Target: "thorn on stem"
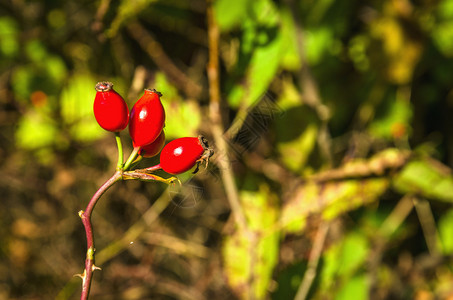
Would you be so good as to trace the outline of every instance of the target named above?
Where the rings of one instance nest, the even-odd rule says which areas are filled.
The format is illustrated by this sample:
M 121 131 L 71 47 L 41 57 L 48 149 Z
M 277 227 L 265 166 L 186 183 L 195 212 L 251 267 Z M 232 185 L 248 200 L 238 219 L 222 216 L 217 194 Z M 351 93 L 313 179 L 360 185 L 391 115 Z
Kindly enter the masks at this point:
M 84 211 L 82 210 L 81 209 L 78 213 L 79 217 L 82 218 L 83 218 Z
M 98 267 L 93 264 L 92 269 L 92 271 L 98 270 L 102 270 L 102 268 Z

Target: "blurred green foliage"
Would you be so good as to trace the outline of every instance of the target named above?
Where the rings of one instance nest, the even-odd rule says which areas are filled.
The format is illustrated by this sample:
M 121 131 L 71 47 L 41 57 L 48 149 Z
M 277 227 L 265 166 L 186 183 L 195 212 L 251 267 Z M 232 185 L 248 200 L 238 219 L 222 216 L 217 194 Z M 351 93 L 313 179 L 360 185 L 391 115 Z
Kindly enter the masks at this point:
M 228 150 L 217 151 L 206 171 L 197 175 L 183 174 L 183 188 L 175 192 L 160 184 L 129 182 L 118 184 L 99 203 L 93 216 L 97 248 L 103 262 L 102 271 L 95 273 L 92 294 L 94 299 L 294 299 L 308 281 L 307 299 L 450 299 L 453 295 L 453 211 L 451 205 L 453 198 L 453 91 L 453 1 L 369 0 L 365 1 L 299 0 L 216 0 L 211 2 L 220 32 L 219 49 L 222 123 Z M 68 1 L 0 1 L 0 161 L 2 197 L 0 215 L 0 299 L 78 299 L 80 283 L 73 275 L 82 271 L 85 252 L 83 231 L 77 214 L 116 166 L 116 145 L 113 136 L 99 128 L 92 113 L 96 81 L 110 80 L 131 108 L 146 87 L 159 89 L 167 115 L 165 131 L 168 140 L 202 133 L 213 143 L 209 111 L 209 84 L 206 70 L 209 54 L 206 10 L 210 2 L 200 0 Z M 232 167 L 245 222 L 239 227 L 231 211 L 219 164 L 223 159 Z M 322 226 L 329 226 L 316 261 L 313 246 L 322 235 Z M 127 131 L 122 134 L 126 152 L 132 150 Z M 157 157 L 143 160 L 141 167 L 159 163 Z M 315 274 L 309 283 L 306 274 Z

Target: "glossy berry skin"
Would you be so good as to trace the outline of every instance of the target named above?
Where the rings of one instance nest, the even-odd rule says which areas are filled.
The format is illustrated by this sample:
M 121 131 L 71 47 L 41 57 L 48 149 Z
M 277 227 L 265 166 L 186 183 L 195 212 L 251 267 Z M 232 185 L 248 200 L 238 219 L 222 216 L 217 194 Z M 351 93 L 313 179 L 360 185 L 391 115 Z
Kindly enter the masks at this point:
M 113 90 L 113 84 L 109 82 L 100 82 L 96 84 L 96 94 L 93 106 L 94 115 L 99 125 L 105 130 L 113 132 L 119 132 L 127 127 L 129 119 L 129 110 L 125 101 L 117 92 Z
M 160 156 L 160 165 L 162 169 L 166 172 L 170 174 L 179 174 L 185 172 L 194 167 L 197 162 L 201 159 L 206 149 L 199 138 L 195 137 L 182 137 L 174 140 L 167 144 L 163 149 Z
M 152 157 L 158 154 L 162 149 L 165 143 L 165 134 L 163 130 L 162 131 L 158 137 L 151 143 L 142 147 L 139 152 L 139 156 L 140 155 L 144 157 Z
M 131 111 L 129 125 L 129 132 L 133 142 L 134 147 L 141 147 L 152 143 L 160 134 L 164 126 L 165 118 L 165 111 L 160 100 L 161 94 L 155 90 L 145 89 L 144 95 L 136 102 Z

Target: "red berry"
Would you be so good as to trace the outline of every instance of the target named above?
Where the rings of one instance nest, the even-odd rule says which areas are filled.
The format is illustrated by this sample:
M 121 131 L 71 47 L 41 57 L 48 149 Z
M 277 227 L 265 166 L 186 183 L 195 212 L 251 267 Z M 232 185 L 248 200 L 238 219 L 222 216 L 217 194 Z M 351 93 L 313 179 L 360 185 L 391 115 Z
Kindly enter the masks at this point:
M 113 84 L 109 82 L 98 82 L 95 87 L 96 91 L 96 94 L 93 107 L 95 117 L 99 125 L 104 129 L 108 131 L 117 132 L 122 131 L 128 125 L 129 117 L 129 110 L 125 101 L 117 92 L 113 90 Z
M 208 148 L 207 140 L 201 136 L 199 137 L 185 137 L 174 140 L 167 144 L 163 149 L 160 156 L 160 167 L 166 172 L 172 174 L 178 174 L 187 171 L 193 167 L 199 162 L 203 160 L 207 160 L 213 153 L 212 149 Z M 206 156 L 204 153 L 208 152 Z M 197 168 L 195 172 L 199 169 Z
M 134 145 L 133 147 L 144 146 L 153 142 L 159 135 L 164 127 L 165 117 L 165 111 L 160 100 L 161 94 L 155 90 L 145 89 L 144 95 L 136 102 L 131 111 L 129 127 L 129 131 Z
M 163 130 L 162 131 L 158 137 L 151 143 L 142 147 L 140 150 L 139 154 L 144 157 L 152 157 L 158 154 L 162 149 L 165 143 L 165 134 Z

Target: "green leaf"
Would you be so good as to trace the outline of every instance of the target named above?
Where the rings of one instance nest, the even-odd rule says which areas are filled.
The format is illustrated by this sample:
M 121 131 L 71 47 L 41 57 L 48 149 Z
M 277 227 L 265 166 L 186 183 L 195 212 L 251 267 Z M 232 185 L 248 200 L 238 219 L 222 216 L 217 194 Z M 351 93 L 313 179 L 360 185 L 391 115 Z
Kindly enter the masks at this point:
M 353 273 L 356 270 L 363 264 L 364 264 L 368 256 L 369 248 L 368 242 L 366 238 L 361 234 L 352 232 L 343 241 L 340 258 L 339 256 L 340 263 L 338 271 L 338 274 L 342 276 Z
M 402 134 L 406 134 L 409 129 L 409 123 L 412 117 L 412 107 L 410 103 L 402 99 L 392 99 L 385 103 L 386 107 L 384 111 L 376 117 L 370 125 L 369 129 L 371 134 L 378 137 L 383 138 L 390 139 L 394 137 L 398 137 Z
M 261 0 L 253 3 L 253 10 L 254 18 L 250 20 L 243 21 L 243 27 L 244 29 L 241 44 L 241 51 L 237 69 L 240 71 L 245 69 L 245 80 L 242 86 L 233 88 L 229 91 L 228 100 L 229 104 L 234 107 L 242 106 L 246 108 L 249 107 L 263 95 L 278 72 L 280 64 L 285 47 L 279 25 L 279 14 L 277 9 L 273 3 L 267 0 Z
M 319 122 L 314 114 L 314 112 L 307 107 L 299 104 L 298 105 L 290 107 L 283 111 L 282 115 L 278 118 L 276 118 L 275 123 L 276 132 L 280 134 L 276 136 L 277 142 L 277 149 L 283 163 L 287 167 L 292 171 L 300 174 L 304 174 L 304 168 L 310 156 L 316 145 L 319 127 L 318 124 Z M 288 98 L 281 98 L 277 105 L 287 106 L 290 101 Z M 299 126 L 293 126 L 296 122 Z M 304 116 L 302 120 L 300 116 Z
M 311 64 L 316 64 L 321 62 L 325 55 L 327 53 L 331 50 L 334 44 L 333 34 L 332 30 L 326 27 L 322 27 L 318 28 L 309 29 L 305 34 L 306 53 L 307 61 Z
M 438 223 L 439 236 L 440 240 L 440 247 L 445 255 L 449 255 L 453 254 L 453 209 L 450 209 L 441 217 Z
M 63 60 L 59 56 L 48 54 L 48 52 L 44 45 L 39 41 L 35 40 L 30 40 L 26 46 L 26 51 L 31 63 L 21 65 L 13 70 L 12 81 L 12 86 L 15 93 L 21 101 L 28 101 L 32 92 L 42 91 L 48 95 L 56 97 L 56 96 L 60 91 L 63 83 L 67 76 L 67 68 Z M 56 102 L 51 104 L 56 106 Z
M 0 17 L 0 51 L 4 56 L 11 57 L 15 56 L 18 52 L 19 48 L 18 35 L 19 32 L 17 22 L 12 18 L 4 16 L 5 17 Z
M 434 26 L 432 32 L 432 36 L 434 43 L 437 47 L 445 56 L 449 57 L 453 57 L 453 23 L 452 19 L 453 15 L 453 2 L 449 0 L 444 0 L 439 3 L 437 7 L 437 13 L 439 17 L 440 22 Z
M 329 294 L 335 293 L 340 300 L 348 295 L 352 297 L 349 299 L 356 299 L 353 294 L 361 297 L 364 290 L 368 291 L 368 285 L 363 282 L 356 282 L 357 278 L 362 278 L 357 273 L 366 262 L 369 254 L 370 248 L 369 242 L 364 235 L 358 232 L 350 232 L 338 243 L 329 248 L 323 255 L 323 268 L 320 277 L 320 284 L 322 290 Z M 349 292 L 352 294 L 347 294 Z
M 281 217 L 281 223 L 288 232 L 298 232 L 304 230 L 306 219 L 310 214 L 322 214 L 325 219 L 331 219 L 343 213 L 357 208 L 362 205 L 373 202 L 378 199 L 380 195 L 386 191 L 390 183 L 390 179 L 384 176 L 386 172 L 393 171 L 398 169 L 405 164 L 411 152 L 394 149 L 386 149 L 368 159 L 356 159 L 351 161 L 336 169 L 331 169 L 312 175 L 306 179 L 304 184 L 300 185 L 294 192 L 291 198 L 283 206 Z
M 29 40 L 25 46 L 25 51 L 27 55 L 30 60 L 36 63 L 39 63 L 43 61 L 48 55 L 46 47 L 43 44 L 40 40 Z
M 93 103 L 95 95 L 95 91 L 94 86 L 96 82 L 91 76 L 84 74 L 77 74 L 69 80 L 69 84 L 63 89 L 61 96 L 61 114 L 63 120 L 69 128 L 70 132 L 74 139 L 84 142 L 95 140 L 103 136 L 105 132 L 96 122 L 93 112 Z
M 351 299 L 358 300 L 364 300 L 369 299 L 369 287 L 370 285 L 368 277 L 364 274 L 362 275 L 358 275 L 352 278 L 343 286 L 335 297 L 335 300 L 347 300 Z
M 393 181 L 393 184 L 396 190 L 404 194 L 408 193 L 413 194 L 417 194 L 423 197 L 449 202 L 453 202 L 453 179 L 450 174 L 450 170 L 439 162 L 432 159 L 427 158 L 411 161 L 405 166 L 400 173 L 396 175 Z
M 18 147 L 25 149 L 32 150 L 53 145 L 58 131 L 56 124 L 49 119 L 38 113 L 34 111 L 29 111 L 20 119 L 16 133 L 16 142 Z
M 278 144 L 278 150 L 281 156 L 283 163 L 291 170 L 296 172 L 303 173 L 303 168 L 306 164 L 310 155 L 316 144 L 318 133 L 318 126 L 315 124 L 308 124 L 304 131 L 294 140 Z
M 282 68 L 292 71 L 296 71 L 300 70 L 301 66 L 301 61 L 298 48 L 296 28 L 292 14 L 288 9 L 282 8 L 280 13 L 281 19 L 281 24 L 282 44 L 285 45 L 282 50 L 282 55 L 281 64 Z
M 232 89 L 231 93 L 228 97 L 229 104 L 234 107 L 238 107 L 238 95 L 242 96 L 240 102 L 243 107 L 249 107 L 263 95 L 274 78 L 278 70 L 282 56 L 282 40 L 280 34 L 275 37 L 272 37 L 269 42 L 254 49 L 251 60 L 246 72 L 245 82 L 243 86 Z M 263 35 L 267 35 L 266 33 L 262 33 Z
M 63 60 L 58 56 L 57 56 L 52 55 L 47 57 L 45 61 L 46 69 L 48 75 L 53 81 L 59 85 L 63 83 L 63 82 L 67 77 L 67 68 Z
M 219 26 L 222 31 L 227 31 L 241 25 L 244 19 L 248 17 L 248 12 L 250 9 L 250 0 L 216 0 L 214 6 L 215 16 Z
M 250 293 L 257 299 L 263 299 L 267 293 L 274 268 L 278 260 L 279 240 L 279 236 L 278 231 L 271 231 L 277 219 L 277 199 L 275 195 L 270 192 L 268 186 L 262 186 L 257 192 L 251 191 L 245 191 L 241 192 L 241 200 L 247 219 L 249 227 L 249 231 L 236 230 L 234 234 L 226 238 L 222 250 L 224 264 L 224 268 L 229 284 L 242 299 L 248 299 Z
M 354 210 L 361 206 L 377 200 L 387 189 L 390 181 L 384 177 L 382 178 L 358 179 L 349 179 L 334 181 L 329 181 L 320 183 L 315 181 L 308 181 L 302 185 L 296 190 L 291 198 L 283 207 L 281 218 L 281 222 L 287 232 L 301 232 L 305 227 L 307 217 L 313 214 L 321 214 L 327 220 L 332 219 L 348 211 Z
M 34 76 L 33 71 L 30 67 L 26 66 L 19 66 L 13 71 L 12 78 L 12 82 L 11 82 L 13 90 L 18 100 L 22 101 L 26 101 L 29 97 L 33 90 L 33 82 Z

